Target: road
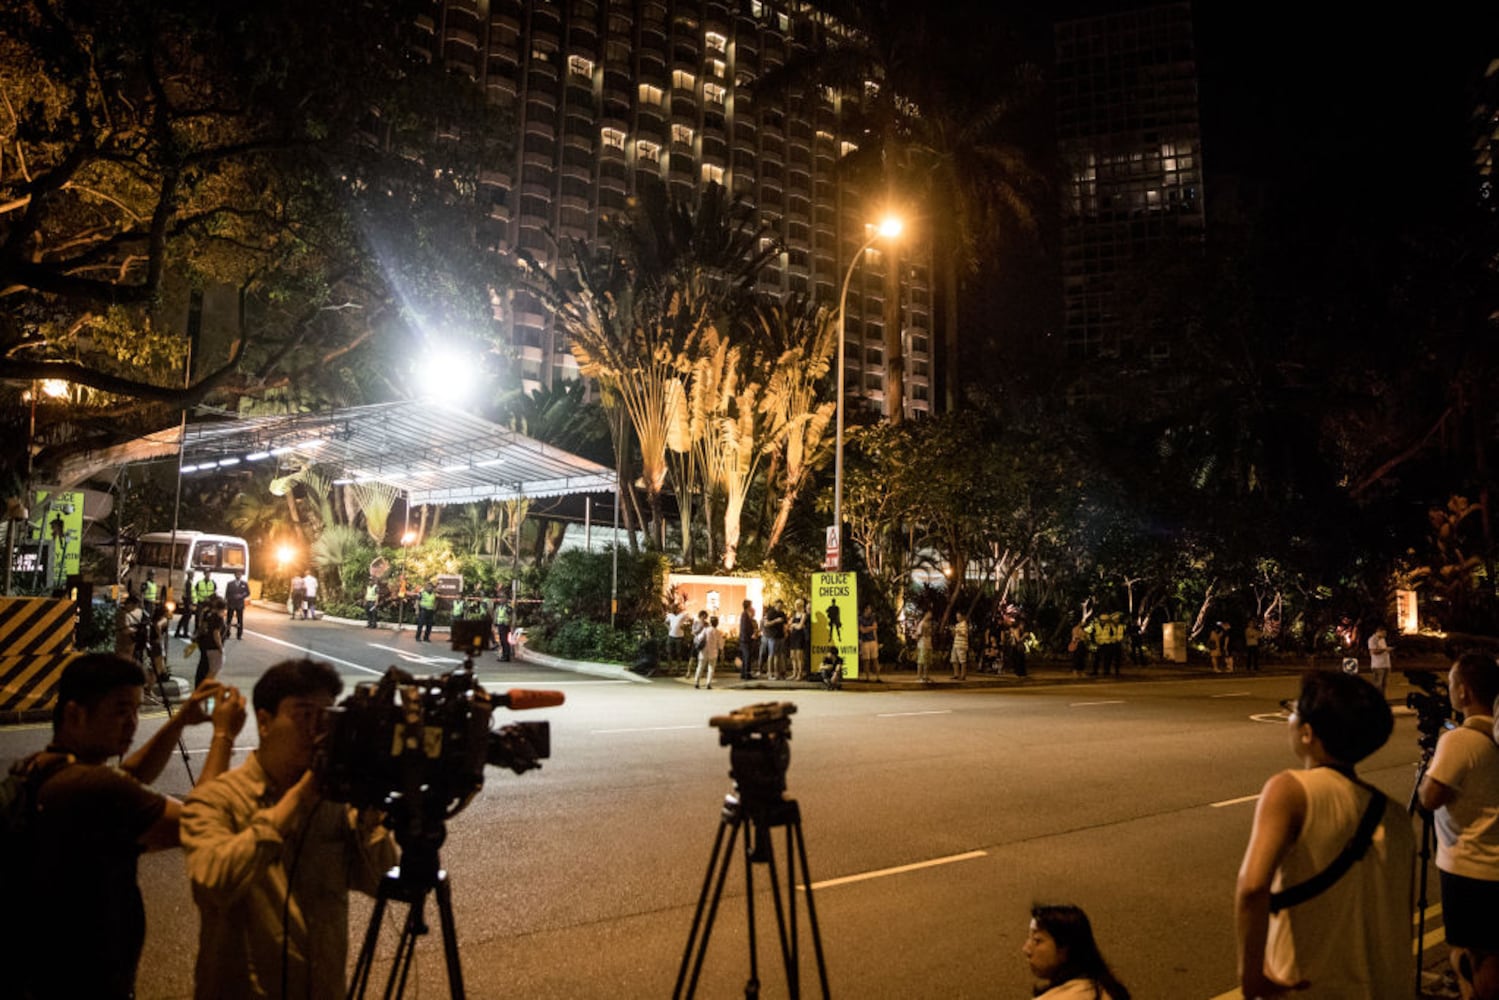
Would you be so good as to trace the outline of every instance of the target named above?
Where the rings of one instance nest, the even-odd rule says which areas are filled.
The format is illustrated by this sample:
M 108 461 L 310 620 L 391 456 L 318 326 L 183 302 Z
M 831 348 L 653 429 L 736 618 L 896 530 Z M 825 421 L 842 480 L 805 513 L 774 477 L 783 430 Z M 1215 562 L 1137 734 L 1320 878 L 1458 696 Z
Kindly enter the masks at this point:
M 696 691 L 671 679 L 635 684 L 520 664 L 500 666 L 490 657 L 479 669 L 487 687 L 550 687 L 566 692 L 566 705 L 527 715 L 552 721 L 553 756 L 541 770 L 519 776 L 491 770 L 481 796 L 451 822 L 442 860 L 450 871 L 468 996 L 541 998 L 664 997 L 671 993 L 729 783 L 728 756 L 706 719 L 745 704 L 777 697 L 796 701 L 787 788 L 800 805 L 833 996 L 866 998 L 1029 997 L 1029 979 L 1019 951 L 1032 901 L 1073 901 L 1089 910 L 1105 953 L 1135 996 L 1210 1000 L 1234 985 L 1231 892 L 1259 788 L 1271 772 L 1294 764 L 1277 702 L 1296 693 L 1291 675 L 1084 683 L 998 691 Z M 417 672 L 438 672 L 459 663 L 445 648 L 328 622 L 294 622 L 252 610 L 245 640 L 230 643 L 224 678 L 247 687 L 274 660 L 306 652 L 333 661 L 349 684 L 372 679 L 393 661 Z M 141 860 L 150 931 L 138 988 L 143 999 L 189 996 L 197 925 L 179 854 L 167 851 Z M 736 863 L 719 912 L 699 996 L 742 996 L 748 968 L 742 866 Z M 1360 769 L 1365 777 L 1402 801 L 1409 797 L 1417 754 L 1413 719 L 1401 717 L 1391 742 Z M 764 996 L 786 996 L 762 868 L 756 871 Z M 419 996 L 447 995 L 436 929 L 418 950 Z M 42 744 L 44 730 L 0 730 L 0 760 Z M 187 774 L 174 762 L 158 786 L 185 795 Z M 378 973 L 388 965 L 400 926 L 387 918 Z M 199 763 L 209 736 L 204 726 L 188 735 L 189 756 Z M 812 951 L 804 944 L 803 987 L 816 996 Z M 350 926 L 364 928 L 369 904 L 357 901 Z M 1398 673 L 1390 697 L 1404 699 Z M 253 746 L 253 723 L 239 742 Z

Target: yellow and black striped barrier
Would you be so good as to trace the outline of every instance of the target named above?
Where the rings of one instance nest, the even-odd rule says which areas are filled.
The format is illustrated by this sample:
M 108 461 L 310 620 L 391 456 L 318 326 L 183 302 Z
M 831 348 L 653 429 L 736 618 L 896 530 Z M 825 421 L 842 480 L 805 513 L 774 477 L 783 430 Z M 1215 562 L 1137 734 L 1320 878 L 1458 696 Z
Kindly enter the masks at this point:
M 0 598 L 0 725 L 49 719 L 53 708 L 58 678 L 66 662 L 74 655 L 75 606 L 72 600 L 49 598 Z

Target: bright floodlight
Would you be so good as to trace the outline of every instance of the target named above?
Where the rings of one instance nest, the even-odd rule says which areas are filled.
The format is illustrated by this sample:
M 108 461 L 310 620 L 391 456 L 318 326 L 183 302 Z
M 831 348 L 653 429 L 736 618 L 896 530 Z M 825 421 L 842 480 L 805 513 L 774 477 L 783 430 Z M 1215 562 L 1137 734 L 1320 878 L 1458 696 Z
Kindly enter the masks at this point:
M 428 400 L 439 400 L 451 404 L 462 404 L 468 400 L 475 385 L 480 359 L 448 347 L 435 347 L 417 362 L 416 377 L 421 397 Z
M 410 546 L 416 539 L 416 533 L 409 531 L 404 533 L 401 540 L 402 546 Z
M 879 236 L 890 239 L 900 236 L 903 230 L 903 222 L 899 217 L 893 216 L 887 216 L 880 223 L 878 227 Z
M 58 399 L 64 398 L 67 394 L 68 390 L 68 382 L 58 379 L 47 379 L 42 381 L 41 386 L 43 393 L 51 398 Z
M 284 566 L 292 561 L 296 555 L 296 551 L 291 545 L 281 545 L 276 551 L 276 557 L 279 565 Z

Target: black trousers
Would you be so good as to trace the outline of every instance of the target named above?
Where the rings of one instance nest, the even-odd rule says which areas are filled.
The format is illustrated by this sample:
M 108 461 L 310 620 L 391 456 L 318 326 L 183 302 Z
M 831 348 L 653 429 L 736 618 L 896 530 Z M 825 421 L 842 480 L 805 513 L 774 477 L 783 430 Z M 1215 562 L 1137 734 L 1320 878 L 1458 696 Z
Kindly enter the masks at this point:
M 244 626 L 244 606 L 235 607 L 229 606 L 226 611 L 225 635 L 227 636 L 231 629 L 235 629 L 236 637 L 242 639 Z

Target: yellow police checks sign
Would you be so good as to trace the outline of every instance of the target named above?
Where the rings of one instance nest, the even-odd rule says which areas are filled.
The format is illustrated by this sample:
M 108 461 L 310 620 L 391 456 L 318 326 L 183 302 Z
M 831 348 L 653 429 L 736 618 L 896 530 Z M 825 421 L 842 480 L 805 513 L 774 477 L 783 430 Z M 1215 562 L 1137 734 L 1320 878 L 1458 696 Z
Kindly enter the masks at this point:
M 810 663 L 816 670 L 829 650 L 836 650 L 843 661 L 843 678 L 857 678 L 859 669 L 857 627 L 858 603 L 856 574 L 849 572 L 824 572 L 812 574 L 810 611 L 812 616 Z

